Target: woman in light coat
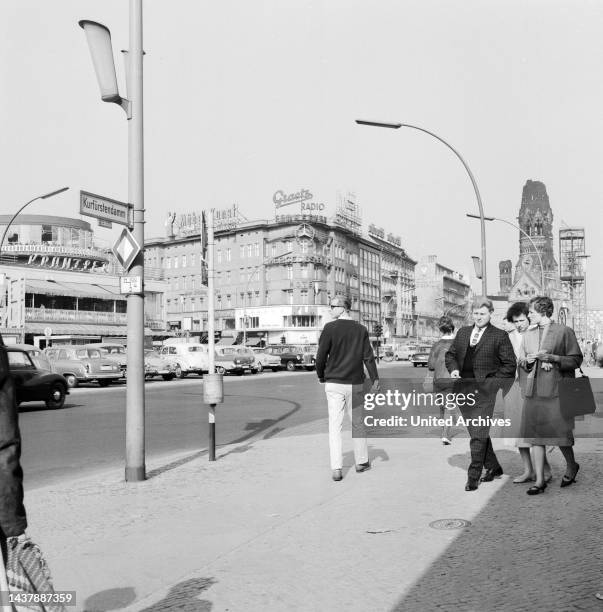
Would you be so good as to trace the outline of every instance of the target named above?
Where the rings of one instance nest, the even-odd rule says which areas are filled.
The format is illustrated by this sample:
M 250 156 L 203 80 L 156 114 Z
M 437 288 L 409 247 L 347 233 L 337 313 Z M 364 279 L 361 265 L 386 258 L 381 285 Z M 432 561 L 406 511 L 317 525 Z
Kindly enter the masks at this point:
M 566 461 L 566 472 L 561 481 L 561 488 L 574 484 L 580 465 L 576 463 L 573 451 L 574 438 L 573 433 L 574 423 L 573 418 L 566 418 L 562 413 L 559 398 L 559 385 L 562 378 L 575 377 L 575 370 L 581 365 L 583 358 L 574 331 L 570 328 L 552 321 L 553 303 L 549 297 L 537 297 L 530 300 L 529 318 L 533 327 L 525 332 L 520 350 L 519 370 L 520 376 L 520 385 L 525 398 L 524 410 L 523 437 L 533 444 L 534 460 L 536 475 L 535 486 L 530 487 L 527 492 L 530 496 L 544 492 L 546 485 L 544 474 L 545 446 L 550 445 L 559 446 Z

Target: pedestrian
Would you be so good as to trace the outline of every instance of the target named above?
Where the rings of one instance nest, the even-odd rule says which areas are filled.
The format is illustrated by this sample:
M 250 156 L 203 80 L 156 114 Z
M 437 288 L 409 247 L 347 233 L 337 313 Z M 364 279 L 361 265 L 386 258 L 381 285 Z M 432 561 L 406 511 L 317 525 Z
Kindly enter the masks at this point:
M 431 349 L 428 359 L 428 369 L 433 372 L 433 390 L 440 405 L 440 418 L 444 420 L 446 409 L 441 397 L 445 394 L 452 391 L 452 386 L 450 376 L 445 363 L 445 355 L 454 340 L 454 331 L 455 327 L 451 318 L 447 316 L 442 316 L 438 322 L 438 327 L 442 336 L 436 342 Z M 451 445 L 449 430 L 449 426 L 443 424 L 441 432 L 441 441 L 443 445 Z
M 20 463 L 21 443 L 14 383 L 10 374 L 8 356 L 3 340 L 0 334 L 0 545 L 3 563 L 2 569 L 6 576 L 9 593 L 2 593 L 4 602 L 9 596 L 21 596 L 27 600 L 33 594 L 43 593 L 50 594 L 54 592 L 48 568 L 39 549 L 26 535 L 27 519 L 24 505 L 23 472 Z M 39 604 L 19 605 L 13 603 L 9 608 L 16 611 L 35 610 L 43 610 L 55 612 L 64 611 L 64 607 L 59 604 L 43 605 Z
M 474 299 L 472 309 L 473 326 L 465 326 L 460 329 L 445 356 L 446 366 L 452 378 L 465 380 L 455 388 L 474 400 L 473 406 L 468 402 L 459 408 L 463 417 L 469 420 L 467 426 L 470 439 L 471 462 L 468 469 L 468 477 L 465 487 L 466 492 L 477 490 L 479 482 L 488 482 L 503 475 L 502 468 L 494 452 L 489 434 L 488 420 L 492 417 L 497 391 L 508 381 L 510 387 L 515 376 L 516 360 L 512 345 L 507 332 L 492 325 L 491 318 L 494 309 L 492 301 L 483 295 Z M 477 394 L 469 395 L 477 388 Z M 482 477 L 483 467 L 486 471 Z
M 529 316 L 532 327 L 524 335 L 519 362 L 521 386 L 525 396 L 523 434 L 533 445 L 536 484 L 528 489 L 528 495 L 536 495 L 544 492 L 547 485 L 544 474 L 545 445 L 559 446 L 566 462 L 566 471 L 560 484 L 562 488 L 575 483 L 580 466 L 575 460 L 573 449 L 574 441 L 573 433 L 574 419 L 566 416 L 562 413 L 559 397 L 559 381 L 565 378 L 574 378 L 576 369 L 580 367 L 583 359 L 574 331 L 567 326 L 553 322 L 551 318 L 554 308 L 552 300 L 548 297 L 534 297 L 529 302 Z
M 524 333 L 528 330 L 530 323 L 528 316 L 530 306 L 525 302 L 516 302 L 509 307 L 506 314 L 506 320 L 515 327 L 509 334 L 517 360 L 519 357 Z M 512 431 L 519 435 L 523 420 L 523 408 L 524 402 L 519 383 L 518 371 L 516 371 L 515 383 L 505 397 L 505 416 L 509 418 L 511 422 Z M 535 481 L 535 475 L 530 450 L 532 446 L 527 440 L 517 437 L 514 444 L 518 449 L 523 465 L 524 470 L 521 475 L 513 479 L 513 483 L 518 484 Z M 552 472 L 545 455 L 544 477 L 546 482 L 552 481 Z
M 339 295 L 332 298 L 330 304 L 330 312 L 334 320 L 325 325 L 320 337 L 316 357 L 316 372 L 320 383 L 325 383 L 325 390 L 328 408 L 330 461 L 333 481 L 342 481 L 342 429 L 345 412 L 352 422 L 354 455 L 357 473 L 370 469 L 370 464 L 366 437 L 360 429 L 362 421 L 362 400 L 364 389 L 365 365 L 372 384 L 371 393 L 379 392 L 379 381 L 375 358 L 366 327 L 350 318 L 351 299 Z

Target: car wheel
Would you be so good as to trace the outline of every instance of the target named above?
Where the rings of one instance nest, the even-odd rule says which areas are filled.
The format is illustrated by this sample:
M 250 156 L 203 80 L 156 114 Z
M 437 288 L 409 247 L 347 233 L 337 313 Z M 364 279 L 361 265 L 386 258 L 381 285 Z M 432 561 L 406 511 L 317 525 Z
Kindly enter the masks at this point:
M 256 372 L 262 372 L 264 369 L 263 364 L 259 362 L 258 361 L 257 368 Z
M 169 381 L 173 380 L 173 379 L 175 375 L 173 374 L 165 374 L 161 376 L 164 380 Z
M 177 364 L 174 371 L 175 375 L 178 379 L 183 379 L 186 375 L 186 373 L 184 372 L 179 364 Z
M 295 363 L 293 360 L 289 360 L 286 364 L 286 369 L 289 371 L 295 371 Z
M 418 367 L 418 364 L 417 363 L 413 363 L 413 367 Z
M 67 383 L 68 388 L 75 388 L 79 385 L 78 380 L 76 376 L 72 374 L 66 374 L 68 375 L 64 375 L 64 377 Z
M 106 379 L 99 379 L 98 382 L 100 387 L 105 387 L 109 386 L 110 382 L 110 380 Z
M 257 368 L 253 369 L 251 369 L 251 374 L 257 374 L 261 371 Z
M 66 395 L 66 387 L 60 383 L 54 383 L 51 388 L 50 394 L 48 398 L 45 403 L 47 408 L 52 409 L 59 409 L 63 407 L 65 401 Z
M 224 375 L 226 372 L 225 368 L 222 366 L 216 366 L 215 371 L 216 369 L 216 373 Z
M 276 372 L 280 371 L 280 367 L 276 367 L 272 368 L 273 373 L 274 372 Z

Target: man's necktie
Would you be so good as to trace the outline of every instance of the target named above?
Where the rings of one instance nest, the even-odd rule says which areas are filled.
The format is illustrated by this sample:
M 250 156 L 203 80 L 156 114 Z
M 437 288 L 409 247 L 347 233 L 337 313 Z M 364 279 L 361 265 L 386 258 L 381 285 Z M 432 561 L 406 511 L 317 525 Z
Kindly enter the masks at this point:
M 470 342 L 470 346 L 473 347 L 477 345 L 479 337 L 479 330 L 477 327 L 473 332 Z

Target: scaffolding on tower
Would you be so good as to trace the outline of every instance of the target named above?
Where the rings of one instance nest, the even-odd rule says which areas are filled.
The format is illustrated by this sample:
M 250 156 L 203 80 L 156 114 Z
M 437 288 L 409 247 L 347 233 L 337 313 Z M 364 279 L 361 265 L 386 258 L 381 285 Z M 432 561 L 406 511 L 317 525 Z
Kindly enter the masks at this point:
M 589 256 L 585 252 L 585 228 L 564 228 L 559 230 L 560 276 L 561 286 L 568 300 L 567 324 L 573 328 L 578 338 L 586 338 L 587 334 L 586 278 L 585 265 L 585 258 Z

